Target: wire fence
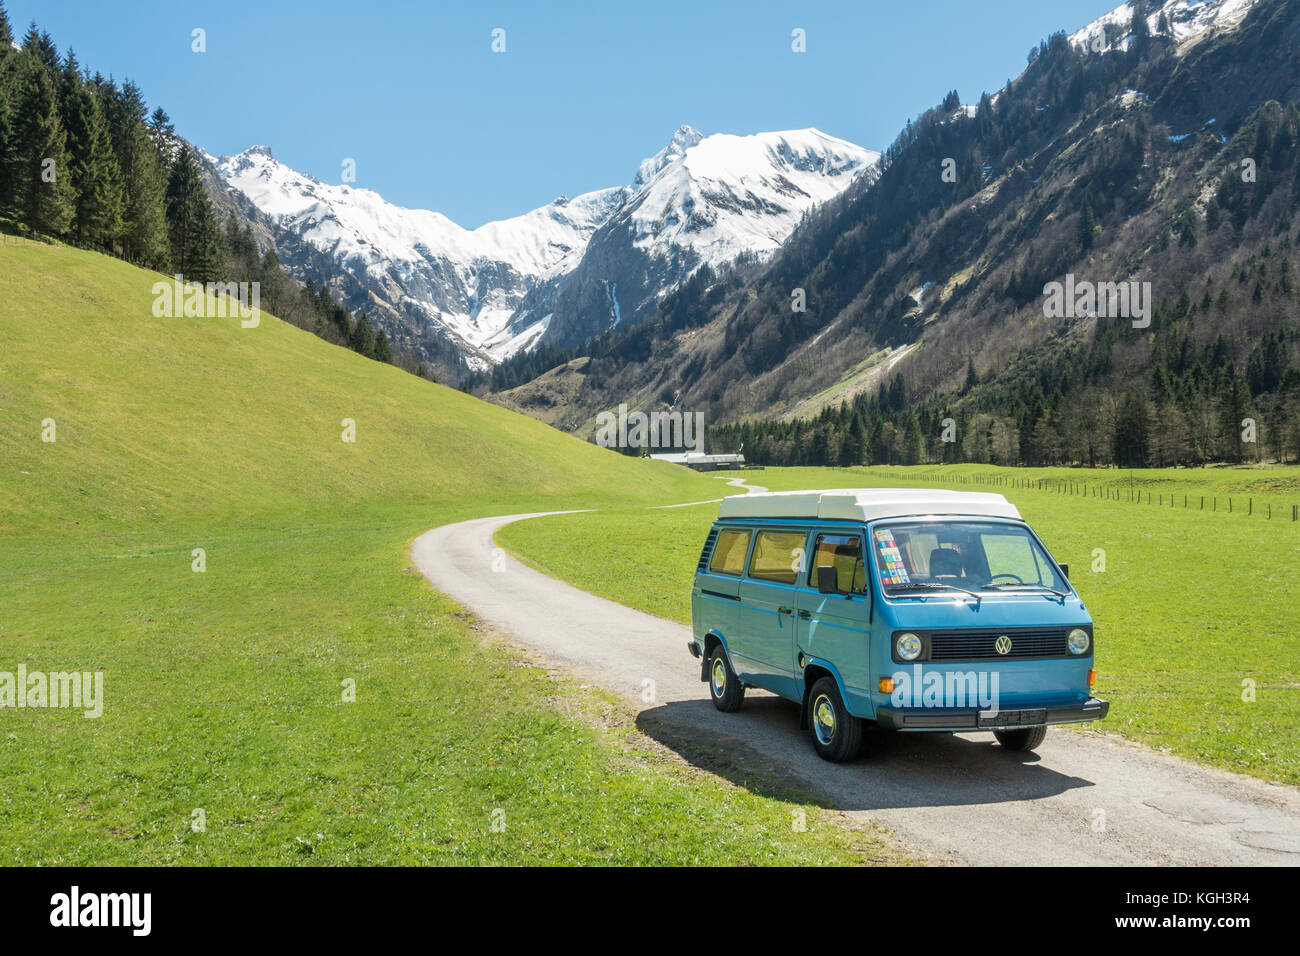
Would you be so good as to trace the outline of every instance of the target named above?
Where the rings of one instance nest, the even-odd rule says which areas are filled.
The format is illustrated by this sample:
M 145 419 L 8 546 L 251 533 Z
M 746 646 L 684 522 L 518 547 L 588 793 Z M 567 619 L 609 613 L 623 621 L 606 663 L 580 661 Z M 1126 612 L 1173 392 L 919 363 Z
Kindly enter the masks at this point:
M 1126 487 L 1118 487 L 1112 482 L 1090 482 L 1054 477 L 1032 478 L 992 475 L 963 475 L 948 472 L 908 476 L 907 480 L 1012 488 L 1154 506 L 1252 517 L 1259 516 L 1272 521 L 1275 516 L 1280 520 L 1300 521 L 1300 504 L 1276 504 L 1271 501 L 1262 501 L 1257 509 L 1254 496 L 1181 493 L 1143 489 L 1133 483 Z
M 50 243 L 20 235 L 12 233 L 0 231 L 0 246 L 48 246 Z

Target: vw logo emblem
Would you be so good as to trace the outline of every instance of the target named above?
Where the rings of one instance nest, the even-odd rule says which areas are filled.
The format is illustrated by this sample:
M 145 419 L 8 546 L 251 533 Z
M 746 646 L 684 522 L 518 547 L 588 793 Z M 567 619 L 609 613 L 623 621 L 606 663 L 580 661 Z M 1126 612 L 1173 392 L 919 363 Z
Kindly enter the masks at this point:
M 1002 635 L 997 638 L 995 642 L 995 649 L 999 655 L 1005 655 L 1009 654 L 1012 648 L 1012 641 L 1010 637 L 1006 635 Z

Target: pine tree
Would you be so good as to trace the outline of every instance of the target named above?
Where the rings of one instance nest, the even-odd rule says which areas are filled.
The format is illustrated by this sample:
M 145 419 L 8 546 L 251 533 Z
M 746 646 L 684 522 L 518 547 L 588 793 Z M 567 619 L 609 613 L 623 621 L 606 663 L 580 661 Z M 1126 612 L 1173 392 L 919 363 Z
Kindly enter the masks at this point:
M 0 1 L 0 217 L 12 213 L 13 197 L 13 185 L 16 175 L 14 141 L 14 126 L 16 119 L 14 114 L 15 82 L 17 59 L 12 50 L 12 34 L 6 11 Z
M 1085 198 L 1079 224 L 1079 237 L 1081 248 L 1085 251 L 1090 250 L 1094 244 L 1097 224 L 1094 212 L 1090 201 Z
M 360 313 L 348 339 L 348 347 L 362 355 L 372 356 L 375 348 L 375 337 L 371 326 L 364 313 Z
M 1230 361 L 1216 373 L 1215 394 L 1217 398 L 1219 416 L 1219 443 L 1222 455 L 1230 461 L 1241 461 L 1243 457 L 1242 423 L 1249 413 L 1249 388 L 1245 379 L 1237 370 L 1235 364 Z
M 918 418 L 914 413 L 909 412 L 906 418 L 903 433 L 903 447 L 902 464 L 909 465 L 919 464 L 922 460 L 924 442 Z
M 168 115 L 161 107 L 157 107 L 149 118 L 148 127 L 150 136 L 164 163 L 170 166 L 174 160 L 177 145 L 173 126 Z
M 73 217 L 75 196 L 70 175 L 65 133 L 58 113 L 54 84 L 48 71 L 39 63 L 28 58 L 20 77 L 13 137 L 14 161 L 13 204 L 18 217 L 36 232 L 56 236 L 65 233 Z
M 261 264 L 259 252 L 250 227 L 246 225 L 241 227 L 238 217 L 235 212 L 231 211 L 226 224 L 224 242 L 228 254 L 229 266 L 232 270 L 231 278 L 236 281 L 253 281 L 256 277 Z
M 375 335 L 375 345 L 373 353 L 373 357 L 378 361 L 390 364 L 392 363 L 393 357 L 385 332 L 377 327 Z
M 60 71 L 60 61 L 56 46 L 48 33 L 37 29 L 36 22 L 32 22 L 23 40 L 22 49 L 44 68 L 52 80 Z
M 1147 399 L 1139 392 L 1131 391 L 1125 397 L 1116 417 L 1113 440 L 1113 460 L 1122 467 L 1144 467 L 1148 464 L 1149 448 L 1149 407 Z
M 124 258 L 154 268 L 164 268 L 168 259 L 168 234 L 165 210 L 166 176 L 163 161 L 145 125 L 146 107 L 138 88 L 128 80 L 119 91 L 110 83 L 104 91 L 105 111 L 126 197 L 122 243 Z
M 188 149 L 180 148 L 172 165 L 166 195 L 172 270 L 190 280 L 203 283 L 220 279 L 224 270 L 224 255 L 220 230 L 195 163 Z
M 1148 21 L 1148 12 L 1146 0 L 1135 0 L 1133 7 L 1133 13 L 1130 25 L 1130 32 L 1134 36 L 1133 49 L 1140 55 L 1146 51 L 1150 40 L 1150 29 Z
M 83 82 L 79 63 L 74 52 L 70 49 L 65 59 L 64 64 L 57 78 L 56 89 L 57 104 L 60 115 L 66 125 L 71 100 Z
M 72 233 L 79 244 L 109 248 L 123 232 L 124 197 L 122 179 L 112 147 L 101 103 L 94 89 L 86 85 L 73 55 L 69 53 L 63 77 L 61 98 L 66 126 L 72 184 L 76 193 Z

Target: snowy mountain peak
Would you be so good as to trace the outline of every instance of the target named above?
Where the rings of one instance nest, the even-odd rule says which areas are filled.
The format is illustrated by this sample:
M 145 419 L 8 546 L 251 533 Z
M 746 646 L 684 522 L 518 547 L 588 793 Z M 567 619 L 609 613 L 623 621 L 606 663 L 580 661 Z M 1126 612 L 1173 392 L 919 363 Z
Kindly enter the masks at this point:
M 1238 26 L 1254 4 L 1255 0 L 1153 0 L 1147 4 L 1147 21 L 1150 32 L 1154 35 L 1159 31 L 1162 16 L 1167 23 L 1173 38 L 1180 47 L 1189 41 L 1195 41 L 1212 29 L 1231 30 Z M 1072 44 L 1096 52 L 1116 46 L 1127 48 L 1135 5 L 1131 0 L 1073 34 L 1069 39 Z
M 675 132 L 666 150 L 673 155 L 679 155 L 697 144 L 706 137 L 688 124 L 683 124 Z
M 684 157 L 685 153 L 704 139 L 703 135 L 688 125 L 681 125 L 673 135 L 668 145 L 653 156 L 644 160 L 640 165 L 633 182 L 633 188 L 640 188 L 666 166 Z
M 527 297 L 509 326 L 510 344 L 495 354 L 506 355 L 521 341 L 529 346 L 539 339 L 561 345 L 573 345 L 621 324 L 634 324 L 652 316 L 660 299 L 705 265 L 718 266 L 745 254 L 767 257 L 783 244 L 808 209 L 839 194 L 861 173 L 878 161 L 880 154 L 812 129 L 745 135 L 717 134 L 706 137 L 689 127 L 681 127 L 668 146 L 640 165 L 629 199 L 592 236 L 580 260 L 571 271 L 559 272 Z
M 681 241 L 684 235 L 692 233 L 691 247 L 712 265 L 746 252 L 768 253 L 780 245 L 807 209 L 838 194 L 857 173 L 878 161 L 880 154 L 813 129 L 783 131 L 748 135 L 716 134 L 706 138 L 684 126 L 669 147 L 640 167 L 638 181 L 652 161 L 658 168 L 639 188 L 627 211 L 636 226 L 638 243 L 661 246 Z

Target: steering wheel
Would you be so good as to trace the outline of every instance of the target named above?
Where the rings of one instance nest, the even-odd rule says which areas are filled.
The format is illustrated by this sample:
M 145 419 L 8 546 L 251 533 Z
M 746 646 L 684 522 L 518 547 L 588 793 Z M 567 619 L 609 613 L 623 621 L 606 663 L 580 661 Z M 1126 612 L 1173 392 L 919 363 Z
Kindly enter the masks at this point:
M 1010 578 L 1014 579 L 1014 583 L 1021 584 L 1025 583 L 1023 579 L 1017 575 L 1012 573 L 999 573 L 991 576 L 990 581 L 995 581 L 999 578 Z

